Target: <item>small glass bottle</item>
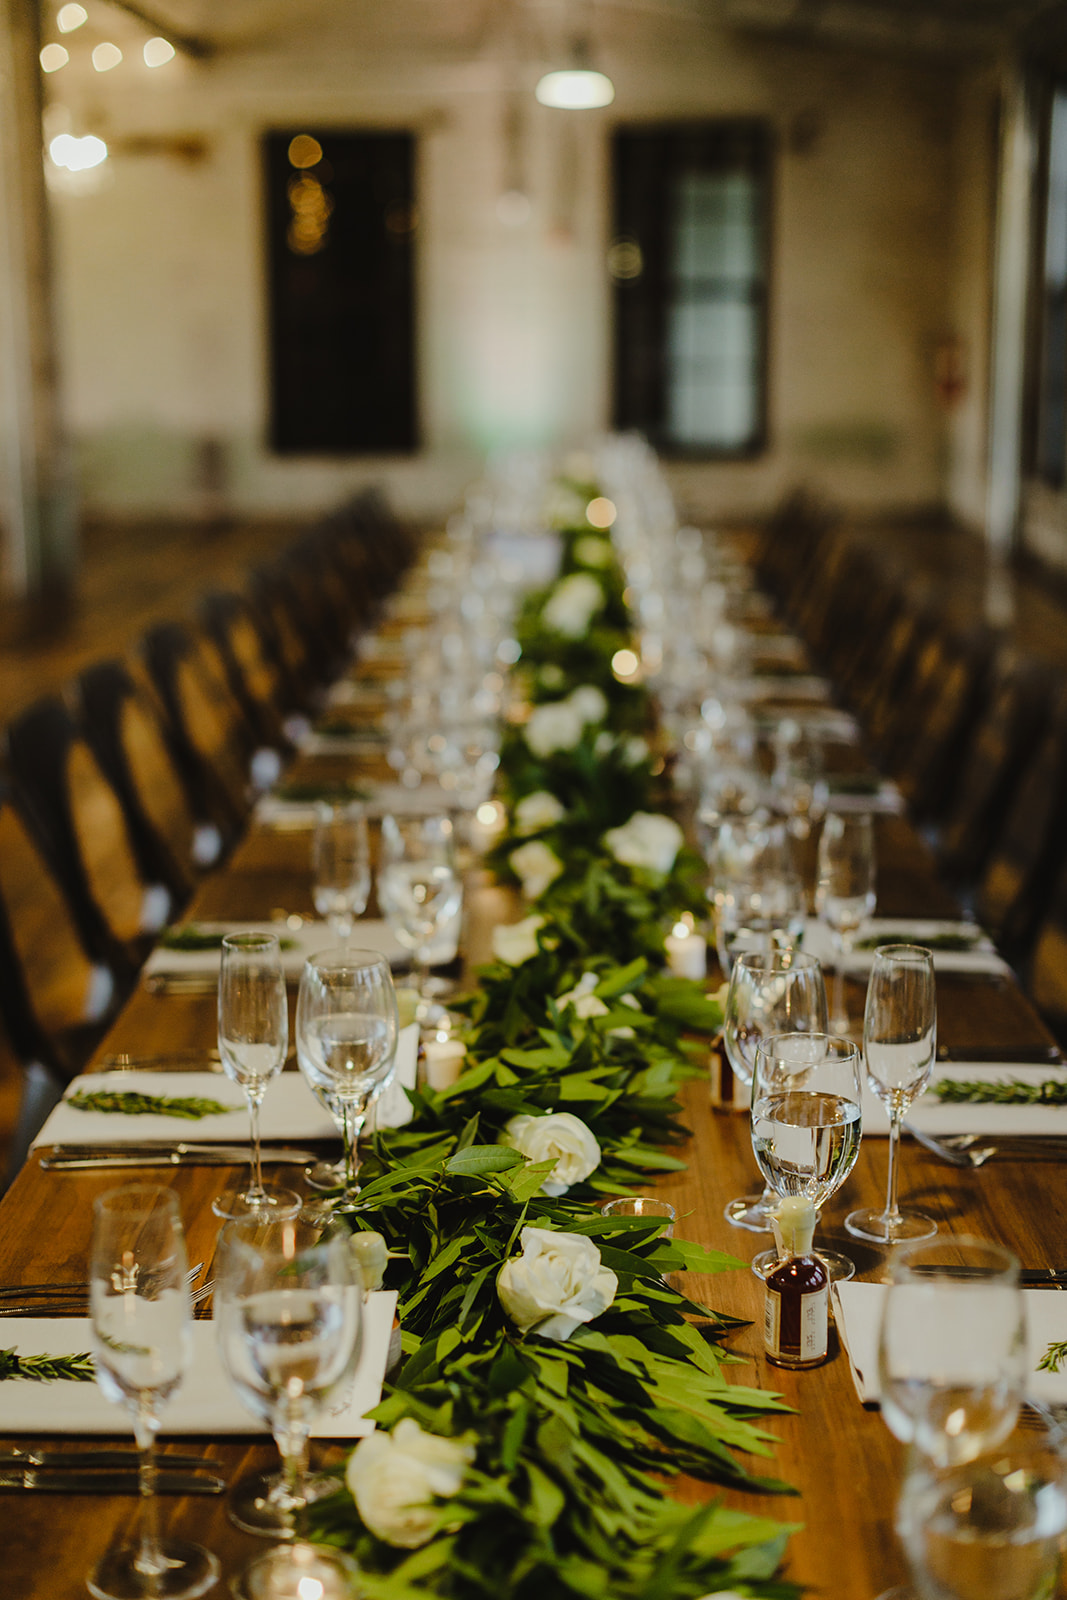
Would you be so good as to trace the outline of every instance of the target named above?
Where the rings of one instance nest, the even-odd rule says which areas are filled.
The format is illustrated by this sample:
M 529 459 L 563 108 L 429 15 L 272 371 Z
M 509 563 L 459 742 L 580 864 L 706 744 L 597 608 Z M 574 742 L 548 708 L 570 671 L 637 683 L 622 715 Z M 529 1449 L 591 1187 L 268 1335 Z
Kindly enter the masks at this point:
M 828 1357 L 828 1274 L 822 1261 L 811 1252 L 816 1216 L 813 1202 L 805 1197 L 790 1197 L 782 1200 L 772 1218 L 779 1259 L 778 1264 L 766 1275 L 764 1338 L 766 1355 L 772 1363 L 795 1370 L 816 1366 Z

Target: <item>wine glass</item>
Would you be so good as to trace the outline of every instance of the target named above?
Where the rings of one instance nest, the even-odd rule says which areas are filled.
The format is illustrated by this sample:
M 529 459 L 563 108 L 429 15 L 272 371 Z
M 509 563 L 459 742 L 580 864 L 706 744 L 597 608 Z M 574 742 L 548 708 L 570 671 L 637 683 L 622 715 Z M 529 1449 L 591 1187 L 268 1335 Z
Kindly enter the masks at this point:
M 1006 1439 L 1015 1424 L 1027 1380 L 1025 1311 L 1016 1257 L 999 1245 L 963 1235 L 910 1246 L 892 1259 L 879 1339 L 879 1374 L 882 1416 L 894 1436 L 916 1447 L 938 1467 L 950 1467 L 974 1458 Z
M 870 813 L 843 814 L 831 812 L 825 817 L 818 846 L 815 910 L 831 930 L 836 956 L 835 976 L 831 1000 L 830 1028 L 836 1033 L 847 1034 L 849 1025 L 845 994 L 844 974 L 853 936 L 875 907 L 875 852 L 873 819 Z
M 1020 1428 L 993 1452 L 962 1464 L 939 1467 L 914 1450 L 910 1455 L 895 1523 L 914 1579 L 915 1591 L 890 1591 L 917 1600 L 1043 1600 L 1058 1593 L 1067 1527 L 1067 1468 L 1058 1431 Z
M 103 1193 L 94 1202 L 90 1274 L 90 1308 L 96 1381 L 109 1401 L 127 1407 L 140 1453 L 141 1524 L 139 1540 L 108 1551 L 87 1580 L 90 1592 L 101 1600 L 140 1600 L 143 1596 L 170 1600 L 201 1595 L 216 1582 L 220 1566 L 214 1555 L 192 1543 L 159 1538 L 154 1453 L 162 1406 L 177 1389 L 191 1359 L 190 1323 L 191 1315 L 184 1236 L 177 1197 L 171 1189 L 139 1183 Z
M 728 976 L 738 955 L 745 950 L 765 951 L 793 946 L 803 928 L 805 913 L 803 885 L 793 857 L 791 840 L 785 824 L 762 817 L 725 821 L 720 828 L 713 867 L 716 949 L 722 972 Z
M 322 1191 L 340 1190 L 346 1186 L 347 1168 L 345 1154 L 335 1161 L 322 1159 L 305 1168 L 304 1176 L 311 1189 Z M 344 1136 L 344 1107 L 337 1097 L 321 1088 L 313 1085 L 315 1097 L 333 1119 L 340 1134 Z M 385 1078 L 381 1079 L 368 1094 L 365 1118 L 369 1119 L 379 1099 L 392 1082 L 395 1074 L 396 1060 L 394 1055 L 393 1067 Z M 332 1213 L 332 1204 L 321 1205 L 317 1202 L 303 1208 L 305 1215 L 322 1219 Z
M 887 945 L 876 951 L 868 985 L 864 1024 L 864 1052 L 869 1085 L 887 1107 L 890 1121 L 887 1191 L 885 1209 L 861 1208 L 847 1215 L 845 1226 L 854 1236 L 884 1244 L 927 1239 L 937 1232 L 937 1223 L 920 1212 L 898 1209 L 897 1194 L 900 1125 L 904 1114 L 928 1082 L 936 1050 L 936 997 L 932 952 L 914 945 Z
M 947 1555 L 954 1542 L 953 1496 L 942 1492 L 969 1463 L 981 1463 L 993 1449 L 1000 1460 L 1017 1421 L 1027 1378 L 1025 1310 L 1016 1257 L 998 1245 L 967 1236 L 910 1245 L 892 1260 L 880 1327 L 878 1358 L 881 1413 L 891 1433 L 910 1447 L 910 1460 L 899 1507 L 898 1526 L 920 1592 L 900 1586 L 883 1593 L 878 1600 L 919 1600 L 919 1596 L 968 1595 L 968 1591 L 925 1587 L 920 1567 L 934 1556 L 935 1542 L 928 1542 L 933 1523 L 948 1542 L 936 1541 Z M 958 1481 L 957 1511 L 966 1500 L 964 1480 Z M 1022 1587 L 1019 1600 L 1030 1600 L 1032 1592 Z M 1000 1490 L 984 1473 L 986 1488 Z M 1009 1597 L 1015 1590 L 995 1591 Z
M 249 1106 L 252 1154 L 250 1183 L 244 1190 L 227 1190 L 213 1201 L 213 1212 L 222 1218 L 232 1218 L 250 1215 L 295 1215 L 302 1203 L 299 1194 L 287 1189 L 262 1185 L 259 1113 L 269 1082 L 282 1070 L 288 1049 L 288 1006 L 278 938 L 272 934 L 247 932 L 223 936 L 218 992 L 218 1044 L 223 1067 L 227 1075 L 242 1088 Z
M 322 1230 L 300 1218 L 281 1221 L 248 1218 L 228 1223 L 219 1236 L 214 1312 L 221 1361 L 245 1408 L 269 1425 L 283 1460 L 283 1475 L 255 1474 L 238 1481 L 231 1494 L 229 1517 L 245 1531 L 292 1537 L 299 1532 L 299 1518 L 309 1501 L 337 1488 L 337 1480 L 327 1475 L 308 1481 L 308 1443 L 312 1426 L 329 1401 L 350 1381 L 360 1356 L 362 1336 L 362 1283 L 343 1228 Z M 246 1590 L 256 1591 L 246 1574 Z
M 419 1003 L 416 1015 L 424 1021 L 433 1013 L 428 990 L 428 969 L 435 956 L 435 947 L 458 916 L 462 900 L 462 884 L 455 866 L 452 820 L 445 814 L 399 818 L 390 814 L 383 816 L 377 890 L 381 912 L 400 944 L 412 952 Z
M 314 1092 L 332 1100 L 340 1110 L 345 1163 L 344 1188 L 333 1208 L 353 1204 L 358 1196 L 358 1142 L 372 1099 L 393 1072 L 399 1031 L 397 1000 L 389 967 L 382 955 L 345 948 L 318 953 L 305 963 L 297 1003 L 296 1036 L 299 1067 Z
M 366 911 L 371 885 L 370 859 L 366 813 L 360 801 L 340 803 L 319 803 L 312 844 L 313 902 L 318 916 L 325 918 L 341 942 L 347 941 L 352 933 L 354 920 Z
M 851 1040 L 823 1033 L 791 1033 L 769 1035 L 757 1041 L 751 1115 L 751 1136 L 756 1159 L 768 1183 L 778 1196 L 807 1195 L 818 1209 L 847 1178 L 857 1158 L 860 1144 L 862 1096 L 858 1049 Z M 844 1281 L 854 1275 L 854 1263 L 846 1257 L 821 1249 L 817 1251 L 833 1281 Z M 760 1253 L 752 1262 L 753 1271 L 762 1277 L 778 1262 L 775 1250 Z
M 768 952 L 751 951 L 740 954 L 734 964 L 726 1001 L 722 1038 L 731 1067 L 742 1084 L 752 1084 L 756 1044 L 762 1036 L 784 1032 L 826 1033 L 827 1026 L 827 1002 L 821 967 L 813 955 L 788 949 Z M 759 1232 L 770 1231 L 770 1213 L 779 1197 L 766 1185 L 761 1195 L 746 1195 L 729 1201 L 723 1214 L 731 1224 Z

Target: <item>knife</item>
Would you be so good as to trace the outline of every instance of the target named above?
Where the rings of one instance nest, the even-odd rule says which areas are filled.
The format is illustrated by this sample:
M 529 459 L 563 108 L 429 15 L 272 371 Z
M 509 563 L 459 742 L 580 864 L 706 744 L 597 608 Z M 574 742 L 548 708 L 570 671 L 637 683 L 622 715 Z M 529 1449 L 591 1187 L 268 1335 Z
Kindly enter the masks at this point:
M 144 1143 L 107 1145 L 95 1144 L 80 1146 L 56 1145 L 48 1155 L 42 1156 L 40 1164 L 44 1170 L 81 1170 L 89 1168 L 114 1167 L 204 1165 L 245 1165 L 251 1161 L 251 1147 L 246 1145 L 146 1142 Z M 316 1153 L 307 1150 L 264 1145 L 261 1152 L 264 1164 L 306 1164 L 317 1159 Z
M 8 1490 L 74 1494 L 86 1493 L 139 1495 L 140 1491 L 139 1473 L 135 1470 L 96 1471 L 86 1470 L 55 1472 L 28 1467 L 0 1470 L 0 1491 Z M 155 1475 L 155 1491 L 159 1494 L 188 1495 L 216 1495 L 224 1493 L 227 1487 L 225 1480 L 215 1476 L 197 1476 L 192 1473 L 161 1471 Z
M 131 1449 L 95 1448 L 84 1451 L 40 1449 L 0 1451 L 0 1468 L 24 1467 L 31 1468 L 92 1470 L 117 1468 L 136 1473 L 139 1464 L 137 1455 Z M 168 1470 L 208 1468 L 219 1470 L 221 1464 L 218 1460 L 204 1456 L 187 1455 L 178 1453 L 160 1453 L 156 1458 L 159 1471 Z

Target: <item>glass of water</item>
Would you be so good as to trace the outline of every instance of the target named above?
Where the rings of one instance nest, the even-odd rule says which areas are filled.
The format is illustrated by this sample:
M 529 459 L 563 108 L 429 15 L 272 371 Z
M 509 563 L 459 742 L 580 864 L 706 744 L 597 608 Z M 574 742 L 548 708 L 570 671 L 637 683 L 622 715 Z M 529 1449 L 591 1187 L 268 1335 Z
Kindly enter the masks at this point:
M 849 1021 L 846 1004 L 844 975 L 853 937 L 876 907 L 876 864 L 873 816 L 868 813 L 844 814 L 830 812 L 825 817 L 818 846 L 815 910 L 831 931 L 836 957 L 834 983 L 832 988 L 830 1026 L 835 1033 L 848 1033 Z
M 751 1115 L 751 1138 L 756 1159 L 768 1184 L 779 1197 L 808 1196 L 817 1209 L 844 1183 L 855 1163 L 860 1147 L 862 1094 L 858 1048 L 851 1040 L 823 1033 L 791 1033 L 773 1034 L 757 1041 Z M 854 1276 L 854 1263 L 846 1257 L 821 1249 L 817 1251 L 832 1280 L 841 1281 Z M 753 1271 L 762 1277 L 778 1263 L 775 1250 L 759 1253 L 752 1263 Z
M 462 883 L 455 863 L 453 823 L 447 814 L 399 818 L 390 814 L 383 817 L 377 891 L 381 912 L 399 943 L 411 952 L 415 968 L 415 982 L 419 998 L 416 1015 L 422 1021 L 434 1011 L 428 988 L 429 967 L 438 957 L 437 950 L 456 921 L 462 902 Z

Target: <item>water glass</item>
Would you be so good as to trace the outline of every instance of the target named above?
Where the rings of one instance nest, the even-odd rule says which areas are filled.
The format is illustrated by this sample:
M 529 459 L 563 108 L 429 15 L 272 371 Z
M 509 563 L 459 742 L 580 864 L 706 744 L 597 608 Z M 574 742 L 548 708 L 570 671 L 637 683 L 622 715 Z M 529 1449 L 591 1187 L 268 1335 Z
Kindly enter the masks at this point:
M 177 1196 L 170 1188 L 137 1184 L 105 1192 L 95 1200 L 89 1275 L 93 1352 L 97 1383 L 109 1401 L 127 1408 L 141 1458 L 141 1523 L 138 1541 L 109 1550 L 86 1581 L 97 1600 L 174 1600 L 201 1595 L 215 1584 L 220 1566 L 214 1555 L 189 1542 L 160 1538 L 155 1484 L 155 1442 L 164 1405 L 178 1389 L 191 1358 L 191 1315 L 184 1236 Z
M 912 1444 L 937 1467 L 954 1467 L 996 1447 L 1014 1428 L 1027 1380 L 1025 1309 L 1015 1256 L 997 1244 L 967 1236 L 941 1238 L 903 1250 L 891 1263 L 879 1341 L 879 1376 L 883 1419 L 895 1437 Z
M 352 934 L 354 921 L 365 912 L 370 895 L 371 875 L 368 831 L 365 810 L 359 801 L 343 803 L 320 803 L 317 809 L 317 820 L 312 843 L 313 902 L 318 915 L 327 921 L 339 940 L 346 941 Z
M 288 1050 L 288 1005 L 278 937 L 264 933 L 240 933 L 223 936 L 218 991 L 218 1044 L 224 1072 L 243 1089 L 250 1112 L 252 1157 L 250 1181 L 246 1189 L 226 1191 L 212 1202 L 215 1214 L 228 1219 L 249 1215 L 294 1215 L 302 1204 L 296 1191 L 264 1185 L 262 1179 L 259 1113 L 269 1083 L 282 1070 Z
M 901 1211 L 897 1202 L 900 1124 L 906 1112 L 928 1083 L 936 1051 L 936 994 L 932 952 L 919 946 L 888 945 L 876 951 L 869 980 L 864 1021 L 864 1052 L 868 1083 L 887 1108 L 890 1124 L 887 1191 L 884 1209 L 862 1208 L 848 1214 L 845 1225 L 852 1235 L 885 1245 L 931 1238 L 937 1231 L 936 1221 L 913 1209 Z
M 455 863 L 453 825 L 449 816 L 442 814 L 414 817 L 397 817 L 390 814 L 383 817 L 377 891 L 381 912 L 400 944 L 411 952 L 415 968 L 415 979 L 420 1001 L 416 1012 L 421 1021 L 433 1010 L 428 997 L 428 970 L 436 955 L 436 949 L 455 922 L 462 902 L 462 884 Z
M 788 950 L 742 953 L 734 963 L 726 1001 L 723 1030 L 723 1044 L 735 1076 L 743 1085 L 752 1085 L 756 1047 L 761 1037 L 786 1032 L 826 1033 L 827 1005 L 824 981 L 818 961 L 808 953 Z M 779 1198 L 768 1185 L 760 1195 L 739 1196 L 727 1203 L 724 1214 L 731 1224 L 762 1233 L 771 1230 L 770 1213 Z
M 779 1197 L 808 1196 L 818 1209 L 848 1177 L 860 1152 L 862 1096 L 858 1049 L 850 1039 L 819 1033 L 784 1033 L 767 1036 L 757 1043 L 751 1115 L 751 1138 L 756 1159 L 768 1184 Z M 817 1253 L 835 1282 L 853 1276 L 856 1267 L 847 1257 L 819 1249 Z M 753 1271 L 763 1277 L 778 1262 L 775 1250 L 760 1253 L 752 1263 Z

